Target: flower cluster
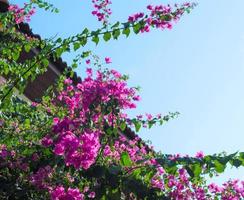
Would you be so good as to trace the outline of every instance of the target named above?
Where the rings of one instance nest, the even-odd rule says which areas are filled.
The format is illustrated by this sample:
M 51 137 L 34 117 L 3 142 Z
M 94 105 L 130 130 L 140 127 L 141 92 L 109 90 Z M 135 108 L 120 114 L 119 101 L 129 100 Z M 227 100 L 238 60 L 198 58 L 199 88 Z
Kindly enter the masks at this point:
M 54 130 L 58 135 L 58 137 L 56 141 L 55 140 L 54 149 L 54 154 L 64 156 L 66 165 L 69 166 L 71 165 L 78 169 L 80 168 L 87 169 L 94 163 L 100 148 L 99 138 L 100 134 L 98 131 L 86 130 L 83 132 L 75 134 L 73 129 L 70 129 L 73 123 L 73 121 L 69 120 L 66 118 L 55 124 Z M 73 127 L 77 128 L 77 125 Z M 60 133 L 59 130 L 63 130 Z
M 214 197 L 218 196 L 222 198 L 220 199 L 227 200 L 238 200 L 244 198 L 244 181 L 234 180 L 229 180 L 220 187 L 213 183 L 208 186 L 209 191 Z
M 174 9 L 172 6 L 168 5 L 160 5 L 158 6 L 148 5 L 147 8 L 150 11 L 149 15 L 146 15 L 142 12 L 129 16 L 128 21 L 128 22 L 133 23 L 140 22 L 144 26 L 141 28 L 141 32 L 148 32 L 150 31 L 150 27 L 155 27 L 163 30 L 166 29 L 172 29 L 173 24 L 171 23 L 176 22 L 177 22 L 184 13 L 186 11 L 188 11 L 193 8 L 196 4 L 194 3 L 184 3 L 184 4 L 180 6 L 176 4 L 175 3 Z
M 102 137 L 101 127 L 105 126 L 107 124 L 112 125 L 116 123 L 120 114 L 121 110 L 135 107 L 134 103 L 136 94 L 136 90 L 128 87 L 125 81 L 117 71 L 113 70 L 108 70 L 104 72 L 97 71 L 97 75 L 94 78 L 92 69 L 88 68 L 87 70 L 87 77 L 80 83 L 73 85 L 71 79 L 66 79 L 64 82 L 66 89 L 62 91 L 54 102 L 54 104 L 59 103 L 67 108 L 68 116 L 62 119 L 54 118 L 53 130 L 51 134 L 47 134 L 41 141 L 41 144 L 46 147 L 53 146 L 54 150 L 53 150 L 56 155 L 63 156 L 67 166 L 73 166 L 77 169 L 81 168 L 88 169 L 95 161 L 100 148 L 100 137 Z M 111 62 L 109 58 L 106 62 Z
M 30 182 L 38 188 L 41 189 L 47 189 L 48 187 L 48 180 L 52 175 L 53 169 L 48 165 L 49 166 L 39 168 L 37 172 L 30 177 Z
M 60 187 L 57 187 L 51 191 L 50 190 L 51 198 L 53 200 L 82 200 L 84 199 L 84 195 L 79 191 L 79 189 L 68 188 L 66 192 L 65 188 L 62 186 L 58 186 Z
M 26 172 L 29 170 L 29 164 L 24 157 L 17 156 L 15 150 L 9 150 L 6 146 L 5 144 L 0 144 L 0 167 L 6 167 L 6 166 L 10 169 L 17 169 L 22 170 Z
M 175 113 L 169 113 L 168 115 L 162 116 L 162 114 L 158 114 L 154 116 L 152 114 L 146 113 L 145 116 L 141 114 L 136 116 L 136 118 L 127 118 L 127 117 L 126 113 L 124 116 L 126 119 L 127 124 L 131 127 L 134 127 L 138 133 L 140 127 L 142 126 L 144 128 L 150 128 L 156 124 L 161 125 L 170 120 L 171 119 L 175 118 L 180 114 L 177 112 Z M 139 101 L 140 100 L 140 96 L 137 96 L 133 98 Z
M 7 149 L 6 145 L 2 144 L 1 146 L 0 144 L 0 158 L 5 159 L 9 156 L 9 151 Z
M 111 9 L 107 7 L 111 4 L 112 4 L 111 0 L 92 0 L 93 6 L 94 6 L 94 10 L 92 11 L 92 15 L 96 16 L 99 22 L 100 21 L 104 23 L 102 24 L 106 24 L 108 23 L 108 19 L 109 17 L 112 13 Z
M 230 180 L 222 185 L 223 186 L 216 186 L 218 185 L 212 183 L 207 186 L 201 185 L 197 185 L 193 183 L 192 182 L 186 170 L 182 168 L 178 170 L 178 175 L 174 176 L 175 175 L 168 175 L 166 176 L 167 184 L 168 191 L 167 192 L 169 196 L 173 199 L 184 199 L 189 200 L 187 199 L 208 200 L 214 199 L 233 200 L 238 200 L 244 198 L 244 181 L 240 182 L 239 180 Z
M 126 81 L 120 73 L 114 70 L 106 70 L 105 72 L 97 71 L 95 77 L 93 74 L 93 70 L 90 68 L 86 68 L 87 76 L 82 82 L 77 84 L 77 86 L 73 86 L 70 79 L 65 80 L 65 82 L 67 89 L 61 92 L 58 97 L 59 101 L 61 101 L 67 106 L 70 116 L 74 116 L 76 112 L 76 117 L 79 117 L 80 121 L 85 124 L 91 119 L 95 122 L 101 121 L 103 125 L 105 120 L 108 124 L 113 124 L 115 121 L 117 116 L 122 110 L 135 108 L 136 104 L 133 102 L 138 100 L 136 92 L 136 88 L 128 88 Z M 79 113 L 77 116 L 77 112 Z
M 115 161 L 116 162 L 120 161 L 121 157 L 122 154 L 126 152 L 129 156 L 131 161 L 136 162 L 140 160 L 142 160 L 144 155 L 147 155 L 146 146 L 142 144 L 140 144 L 141 139 L 138 137 L 132 140 L 128 140 L 125 136 L 121 135 L 118 140 L 115 141 L 112 147 L 112 148 L 108 145 L 105 146 L 103 153 L 104 157 L 108 158 L 110 163 L 111 162 Z
M 13 13 L 14 19 L 16 24 L 19 24 L 23 22 L 29 22 L 31 17 L 35 12 L 35 8 L 30 9 L 22 8 L 21 8 L 17 5 L 10 5 L 8 8 L 9 11 Z M 28 4 L 24 5 L 27 6 L 27 5 Z
M 105 146 L 103 153 L 104 156 L 108 161 L 111 164 L 119 163 L 121 159 L 125 154 L 129 156 L 130 163 L 131 162 L 130 167 L 125 167 L 127 175 L 128 174 L 130 174 L 134 172 L 134 170 L 142 168 L 151 168 L 151 167 L 155 168 L 155 172 L 153 177 L 151 179 L 149 184 L 154 188 L 156 188 L 162 190 L 164 189 L 164 181 L 163 176 L 165 173 L 165 171 L 162 166 L 159 165 L 157 161 L 153 158 L 149 159 L 151 152 L 152 154 L 152 149 L 149 148 L 151 147 L 146 146 L 144 142 L 138 137 L 136 137 L 132 140 L 128 140 L 125 136 L 121 135 L 118 140 L 115 141 L 112 147 L 112 148 L 108 145 Z

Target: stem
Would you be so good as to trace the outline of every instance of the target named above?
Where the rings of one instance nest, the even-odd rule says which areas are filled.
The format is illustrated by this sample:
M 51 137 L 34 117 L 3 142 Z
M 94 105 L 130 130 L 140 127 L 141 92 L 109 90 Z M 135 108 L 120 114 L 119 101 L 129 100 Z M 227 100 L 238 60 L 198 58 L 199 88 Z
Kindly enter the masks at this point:
M 131 168 L 126 171 L 124 175 L 126 175 L 137 169 L 148 167 L 149 166 L 142 165 L 140 166 L 136 166 Z

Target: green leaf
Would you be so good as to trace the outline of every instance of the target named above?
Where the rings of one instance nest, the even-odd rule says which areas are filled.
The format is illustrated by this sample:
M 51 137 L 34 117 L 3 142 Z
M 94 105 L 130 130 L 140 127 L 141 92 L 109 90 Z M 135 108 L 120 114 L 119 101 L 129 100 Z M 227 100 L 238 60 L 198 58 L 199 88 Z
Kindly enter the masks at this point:
M 94 37 L 93 35 L 92 41 L 97 45 L 99 42 L 99 38 L 96 34 Z
M 113 130 L 110 126 L 110 128 L 107 128 L 105 132 L 107 133 L 105 134 L 112 135 L 113 134 Z
M 244 152 L 240 152 L 239 154 L 239 158 L 244 160 Z
M 48 67 L 49 63 L 48 59 L 43 59 L 42 62 L 44 67 Z
M 140 169 L 135 169 L 135 171 L 134 169 L 132 173 L 135 178 L 139 179 L 140 177 L 140 175 L 142 170 Z
M 120 23 L 119 21 L 115 23 L 111 28 L 113 29 L 119 27 Z
M 78 64 L 77 63 L 73 63 L 72 65 L 72 69 L 76 69 L 78 66 Z
M 126 128 L 126 122 L 124 120 L 122 123 L 121 121 L 120 127 L 121 131 L 124 131 Z
M 123 152 L 121 155 L 121 162 L 122 166 L 124 166 L 128 167 L 132 165 L 132 162 L 128 153 L 127 152 Z
M 61 43 L 62 42 L 62 38 L 58 38 L 56 41 L 56 43 Z
M 191 176 L 193 179 L 195 175 L 193 171 L 190 167 L 186 166 L 185 167 L 185 168 L 190 176 Z
M 30 127 L 30 119 L 25 119 L 24 123 L 24 127 L 27 129 L 31 128 Z
M 74 44 L 74 51 L 78 50 L 80 48 L 80 44 L 81 43 L 77 42 L 75 43 Z
M 130 28 L 125 28 L 122 33 L 125 35 L 126 35 L 127 38 L 130 34 Z
M 62 54 L 63 52 L 63 48 L 59 48 L 56 50 L 56 55 L 58 59 Z
M 106 32 L 103 37 L 104 41 L 106 41 L 106 42 L 110 40 L 111 38 L 111 33 L 110 32 Z
M 239 156 L 239 160 L 242 161 L 242 166 L 244 166 L 244 153 L 242 151 Z
M 118 29 L 117 29 L 112 32 L 113 36 L 114 39 L 118 39 L 118 38 L 120 34 L 120 30 Z
M 241 166 L 242 165 L 242 161 L 238 159 L 235 159 L 231 161 L 231 164 L 237 168 Z
M 156 122 L 152 121 L 149 121 L 148 124 L 149 129 L 151 129 L 151 128 L 154 124 Z
M 224 172 L 224 171 L 226 167 L 225 165 L 221 163 L 217 160 L 214 160 L 214 164 L 216 172 L 220 173 Z
M 137 23 L 133 28 L 134 33 L 137 34 L 140 32 L 141 28 L 141 24 L 139 23 Z
M 85 46 L 87 42 L 87 38 L 86 37 L 82 37 L 80 40 L 80 44 L 83 46 Z
M 151 172 L 147 172 L 145 175 L 145 180 L 146 182 L 150 182 L 153 177 L 155 174 L 153 171 L 149 171 Z
M 31 49 L 31 45 L 30 44 L 26 44 L 24 47 L 25 51 L 28 53 Z
M 89 31 L 86 27 L 82 32 L 82 36 L 84 33 L 84 35 L 89 34 Z
M 191 11 L 190 8 L 186 8 L 188 9 L 184 10 L 187 12 L 188 15 Z
M 140 132 L 139 131 L 141 127 L 141 123 L 138 121 L 134 121 L 134 125 L 135 125 L 136 132 Z
M 240 152 L 239 155 L 239 160 L 242 161 L 242 166 L 244 166 L 244 152 Z
M 15 51 L 13 54 L 13 58 L 16 62 L 17 61 L 20 55 L 19 51 Z
M 84 58 L 88 57 L 91 53 L 90 51 L 84 51 L 86 52 L 82 52 L 81 57 Z
M 193 163 L 192 170 L 193 172 L 195 177 L 199 177 L 202 171 L 202 168 L 200 164 L 198 163 L 194 164 Z

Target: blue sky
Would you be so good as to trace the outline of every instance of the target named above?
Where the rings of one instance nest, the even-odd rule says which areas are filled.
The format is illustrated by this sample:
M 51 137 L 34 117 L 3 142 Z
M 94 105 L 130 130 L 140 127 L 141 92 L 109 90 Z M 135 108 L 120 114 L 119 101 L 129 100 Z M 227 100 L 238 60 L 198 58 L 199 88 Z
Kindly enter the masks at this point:
M 155 30 L 148 34 L 144 34 L 106 43 L 101 43 L 97 46 L 90 44 L 86 47 L 102 57 L 109 56 L 114 60 L 112 67 L 122 72 L 130 75 L 130 84 L 142 86 L 141 94 L 142 100 L 139 104 L 137 110 L 133 111 L 134 115 L 147 112 L 155 114 L 178 111 L 182 114 L 176 119 L 161 127 L 156 127 L 149 130 L 143 130 L 140 135 L 145 139 L 150 139 L 157 150 L 167 153 L 178 153 L 194 155 L 197 151 L 201 150 L 208 154 L 225 151 L 231 153 L 239 150 L 244 152 L 244 124 L 243 120 L 244 108 L 244 94 L 243 90 L 244 82 L 244 28 L 243 24 L 244 14 L 243 10 L 244 0 L 236 0 L 231 2 L 226 0 L 203 0 L 199 4 L 190 15 L 185 15 L 179 23 L 170 31 L 163 31 Z M 74 0 L 70 1 L 60 0 L 55 3 L 60 10 L 59 15 L 51 14 L 40 11 L 33 19 L 31 23 L 34 32 L 40 34 L 44 39 L 58 34 L 63 37 L 80 32 L 85 26 L 93 29 L 100 26 L 94 18 L 90 16 L 91 1 Z M 168 3 L 174 3 L 174 0 L 113 0 L 113 14 L 112 21 L 126 20 L 127 16 L 138 11 L 144 11 L 147 4 Z M 244 174 L 244 170 L 236 171 L 231 169 L 222 179 L 226 179 L 231 176 L 238 177 Z M 77 73 L 81 74 L 86 66 L 80 66 Z M 70 61 L 72 55 L 66 55 L 63 59 Z M 10 1 L 20 3 L 25 2 L 22 0 Z

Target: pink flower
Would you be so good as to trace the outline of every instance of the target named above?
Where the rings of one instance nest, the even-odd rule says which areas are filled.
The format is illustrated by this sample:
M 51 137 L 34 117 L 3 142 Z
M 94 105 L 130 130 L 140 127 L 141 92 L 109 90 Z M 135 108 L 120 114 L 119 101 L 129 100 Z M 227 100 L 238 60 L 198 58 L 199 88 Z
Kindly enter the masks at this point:
M 150 114 L 146 113 L 146 116 L 148 121 L 152 120 L 153 116 Z
M 89 58 L 87 61 L 86 59 L 86 63 L 88 66 L 91 62 Z
M 32 160 L 34 161 L 38 161 L 40 157 L 39 156 L 37 153 L 34 153 L 32 156 Z
M 41 143 L 43 146 L 48 147 L 52 145 L 53 143 L 53 141 L 49 135 L 45 136 L 43 139 L 42 137 Z
M 87 196 L 92 199 L 95 198 L 95 194 L 96 196 L 95 192 L 92 192 Z
M 117 71 L 112 69 L 111 72 L 114 76 L 116 78 L 121 78 L 121 74 Z
M 112 62 L 111 58 L 107 57 L 105 57 L 105 61 L 107 65 L 108 64 L 112 63 Z
M 109 0 L 92 0 L 93 5 L 94 9 L 92 12 L 92 15 L 97 17 L 98 21 L 101 21 L 105 26 L 108 22 L 108 19 L 109 17 L 112 13 L 111 9 L 107 7 L 113 3 Z
M 159 174 L 164 174 L 165 172 L 166 171 L 162 168 L 164 167 L 158 166 L 157 171 L 158 169 Z
M 12 12 L 14 19 L 16 24 L 19 24 L 26 21 L 29 22 L 31 17 L 35 12 L 35 8 L 30 9 L 32 10 L 26 11 L 25 8 L 21 8 L 17 5 L 10 5 L 8 8 L 9 11 Z
M 56 145 L 54 149 L 54 153 L 57 155 L 63 155 L 65 151 L 65 149 L 64 145 L 60 144 Z
M 84 195 L 80 193 L 79 189 L 75 188 L 77 189 L 68 188 L 67 195 L 66 194 L 67 198 L 65 199 L 70 200 L 68 199 L 77 200 L 83 200 L 84 199 Z
M 56 188 L 51 192 L 51 199 L 54 200 L 59 200 L 59 197 L 64 195 L 65 194 L 65 190 L 63 186 L 60 186 Z
M 87 185 L 85 188 L 84 186 L 83 192 L 85 193 L 89 191 L 89 187 Z
M 56 125 L 58 124 L 59 120 L 60 119 L 56 117 L 54 118 L 53 119 L 53 124 Z
M 39 103 L 33 102 L 30 104 L 34 107 L 38 106 L 38 104 Z
M 180 6 L 176 5 L 174 7 L 169 5 L 160 5 L 156 6 L 150 5 L 147 6 L 147 10 L 150 12 L 146 15 L 143 13 L 137 13 L 129 16 L 128 18 L 128 22 L 131 23 L 137 23 L 141 21 L 145 22 L 144 23 L 144 26 L 140 28 L 141 29 L 137 31 L 142 33 L 144 32 L 148 32 L 150 31 L 150 27 L 154 27 L 163 30 L 168 29 L 172 29 L 173 25 L 172 24 L 173 22 L 177 22 L 183 14 L 187 11 L 191 10 L 197 4 L 193 3 L 185 3 Z
M 64 80 L 64 82 L 67 86 L 68 85 L 72 84 L 73 81 L 69 78 L 68 78 Z
M 0 143 L 0 158 L 6 159 L 9 154 L 9 152 L 7 150 L 6 145 L 1 145 Z
M 91 77 L 93 73 L 91 68 L 87 68 L 86 71 L 87 75 L 90 77 Z
M 204 153 L 202 151 L 198 151 L 200 152 L 197 152 L 195 157 L 200 159 L 204 158 Z
M 135 101 L 140 101 L 141 99 L 142 98 L 138 95 L 136 96 L 134 96 L 133 99 Z
M 110 156 L 112 153 L 111 149 L 109 145 L 106 145 L 104 149 L 103 156 L 104 154 L 104 157 Z
M 60 186 L 56 188 L 50 192 L 51 194 L 51 199 L 54 200 L 84 200 L 84 195 L 81 193 L 80 193 L 79 189 L 75 188 L 75 189 L 72 188 L 68 188 L 67 193 L 65 190 L 63 186 Z
M 30 182 L 38 188 L 41 189 L 48 188 L 48 184 L 46 182 L 51 176 L 53 172 L 53 168 L 52 170 L 51 166 L 47 165 L 47 166 L 39 168 L 37 172 L 35 174 L 31 175 L 30 180 Z
M 151 184 L 153 188 L 157 188 L 161 190 L 164 188 L 164 184 L 162 179 L 159 177 L 156 176 L 151 179 Z

